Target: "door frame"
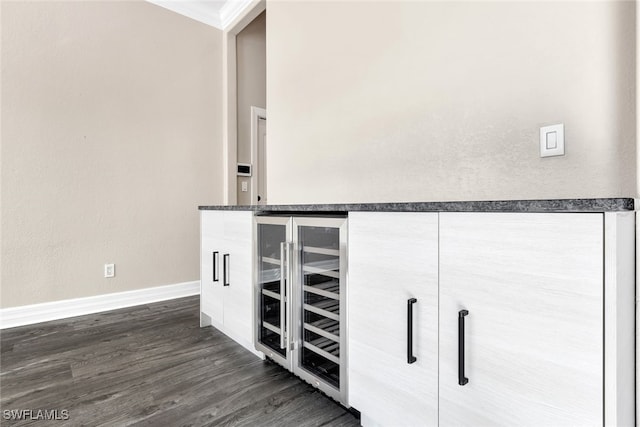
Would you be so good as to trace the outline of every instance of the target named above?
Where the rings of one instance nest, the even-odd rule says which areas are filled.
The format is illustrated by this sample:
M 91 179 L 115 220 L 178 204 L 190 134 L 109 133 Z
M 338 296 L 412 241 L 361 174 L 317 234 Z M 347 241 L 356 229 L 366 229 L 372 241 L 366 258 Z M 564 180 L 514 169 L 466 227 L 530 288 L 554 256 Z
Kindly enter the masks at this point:
M 251 154 L 252 174 L 250 179 L 251 185 L 251 190 L 250 194 L 251 200 L 251 204 L 266 204 L 267 199 L 266 196 L 266 190 L 260 202 L 257 201 L 259 180 L 259 174 L 261 171 L 261 165 L 259 163 L 259 146 L 258 141 L 259 137 L 258 132 L 260 119 L 267 120 L 267 114 L 266 109 L 254 106 L 251 106 Z
M 251 2 L 234 21 L 230 23 L 223 33 L 223 42 L 222 46 L 223 52 L 223 126 L 222 133 L 223 155 L 223 200 L 225 205 L 237 205 L 237 70 L 236 47 L 236 37 L 244 28 L 266 9 L 266 0 L 251 0 Z

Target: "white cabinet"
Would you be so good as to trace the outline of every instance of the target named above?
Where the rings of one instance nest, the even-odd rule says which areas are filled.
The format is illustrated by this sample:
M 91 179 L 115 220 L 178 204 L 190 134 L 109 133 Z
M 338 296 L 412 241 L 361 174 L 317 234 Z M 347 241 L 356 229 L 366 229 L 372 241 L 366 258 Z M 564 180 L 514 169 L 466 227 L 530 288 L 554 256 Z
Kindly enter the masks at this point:
M 224 243 L 224 211 L 201 211 L 201 249 L 200 253 L 201 261 L 200 278 L 201 294 L 201 326 L 207 326 L 213 324 L 220 327 L 223 323 L 223 298 L 221 276 L 221 260 Z
M 252 280 L 253 226 L 253 213 L 249 211 L 225 211 L 201 210 L 201 326 L 213 325 L 252 352 L 257 353 L 253 345 L 253 303 Z
M 362 425 L 461 426 L 634 426 L 634 219 L 633 212 L 584 213 L 355 213 L 349 214 L 349 404 L 362 412 Z M 407 364 L 407 299 L 415 298 L 413 348 L 417 363 Z
M 410 426 L 435 426 L 438 422 L 438 213 L 408 213 L 354 212 L 349 215 L 349 284 L 348 289 L 349 311 L 349 403 L 361 412 L 363 425 Z M 409 330 L 412 326 L 412 348 L 409 348 Z
M 603 425 L 603 214 L 441 213 L 440 219 L 440 426 L 476 425 L 533 426 Z

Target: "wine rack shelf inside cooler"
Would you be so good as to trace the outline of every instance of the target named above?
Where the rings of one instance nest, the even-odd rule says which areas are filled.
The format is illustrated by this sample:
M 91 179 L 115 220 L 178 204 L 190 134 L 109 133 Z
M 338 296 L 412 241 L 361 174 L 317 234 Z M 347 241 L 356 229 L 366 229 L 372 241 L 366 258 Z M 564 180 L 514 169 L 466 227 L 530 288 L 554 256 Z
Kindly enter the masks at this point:
M 280 292 L 280 283 L 278 277 L 278 281 L 262 282 L 262 291 L 261 289 L 262 294 L 279 301 L 281 299 Z
M 339 322 L 329 319 L 321 319 L 316 321 L 302 324 L 305 329 L 336 342 L 339 342 L 340 327 Z
M 316 374 L 324 378 L 335 387 L 340 387 L 340 289 L 341 285 L 340 264 L 340 250 L 332 247 L 325 247 L 308 245 L 302 245 L 301 251 L 302 265 L 301 264 L 302 275 L 303 307 L 304 313 L 302 325 L 304 330 L 302 345 L 303 366 Z M 338 244 L 335 240 L 331 242 L 324 241 L 330 246 Z
M 262 305 L 266 312 L 263 315 L 262 326 L 278 335 L 282 335 L 282 331 L 279 325 L 280 319 L 278 316 L 280 312 L 277 306 L 275 305 L 281 303 L 280 286 L 280 281 L 273 281 L 262 284 L 263 303 Z
M 338 249 L 326 248 L 309 246 L 305 246 L 303 249 L 304 252 L 324 255 L 328 255 L 338 257 L 340 256 L 340 253 Z
M 273 268 L 275 264 L 279 266 L 280 262 L 278 259 L 270 259 L 267 261 L 266 257 L 262 257 L 263 265 L 268 268 L 260 271 L 261 300 L 260 304 L 261 310 L 261 320 L 259 324 L 261 327 L 260 331 L 261 341 L 266 344 L 275 352 L 282 354 L 285 350 L 282 349 L 280 345 L 283 334 L 282 325 L 281 312 L 280 308 L 284 298 L 280 294 L 281 289 L 280 276 L 280 268 Z
M 263 327 L 270 330 L 275 333 L 279 335 L 281 335 L 281 329 L 265 321 L 262 322 Z
M 321 300 L 312 304 L 306 303 L 303 306 L 306 311 L 312 312 L 333 320 L 338 321 L 340 320 L 339 312 L 339 308 L 340 304 L 339 301 L 328 299 L 330 300 Z
M 264 256 L 262 256 L 261 260 L 266 263 L 269 264 L 273 265 L 280 266 L 281 262 L 280 260 L 275 258 Z
M 321 275 L 337 279 L 341 278 L 340 277 L 340 273 L 334 269 L 331 265 L 326 265 L 329 263 L 314 263 L 312 264 L 307 264 L 303 266 L 303 272 L 306 274 L 314 274 Z
M 322 337 L 323 338 L 318 338 L 311 341 L 306 341 L 303 343 L 304 347 L 320 355 L 336 364 L 340 364 L 339 353 L 339 343 L 329 339 Z
M 328 281 L 315 284 L 311 285 L 304 285 L 303 288 L 304 291 L 316 294 L 326 298 L 334 299 L 335 300 L 339 300 L 340 296 L 339 290 L 340 286 L 338 281 Z

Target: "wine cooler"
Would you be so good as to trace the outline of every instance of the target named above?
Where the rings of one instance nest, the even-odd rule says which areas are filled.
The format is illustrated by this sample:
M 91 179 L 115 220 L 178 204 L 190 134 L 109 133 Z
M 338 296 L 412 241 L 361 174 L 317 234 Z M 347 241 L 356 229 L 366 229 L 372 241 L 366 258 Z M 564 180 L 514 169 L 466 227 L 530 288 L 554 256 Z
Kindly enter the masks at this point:
M 255 296 L 256 312 L 255 337 L 256 349 L 332 397 L 347 406 L 346 289 L 346 258 L 347 222 L 345 217 L 296 217 L 256 216 L 256 247 Z

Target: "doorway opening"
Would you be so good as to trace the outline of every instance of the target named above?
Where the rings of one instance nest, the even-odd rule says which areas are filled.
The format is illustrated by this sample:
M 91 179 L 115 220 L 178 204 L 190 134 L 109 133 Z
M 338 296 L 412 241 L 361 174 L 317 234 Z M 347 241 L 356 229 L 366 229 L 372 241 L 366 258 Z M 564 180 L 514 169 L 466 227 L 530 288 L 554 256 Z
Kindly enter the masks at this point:
M 252 4 L 243 15 L 236 20 L 223 35 L 224 62 L 223 73 L 224 86 L 223 91 L 225 106 L 223 110 L 223 138 L 225 165 L 224 203 L 228 205 L 251 205 L 266 202 L 266 164 L 264 152 L 266 145 L 266 2 L 262 0 Z M 263 137 L 260 142 L 259 136 Z

